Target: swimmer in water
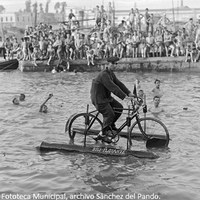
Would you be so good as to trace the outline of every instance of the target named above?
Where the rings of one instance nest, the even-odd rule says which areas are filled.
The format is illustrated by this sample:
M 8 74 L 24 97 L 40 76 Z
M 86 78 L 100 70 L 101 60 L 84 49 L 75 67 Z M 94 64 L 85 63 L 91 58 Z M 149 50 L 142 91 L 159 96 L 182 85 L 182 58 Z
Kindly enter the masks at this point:
M 40 108 L 39 112 L 47 113 L 48 111 L 48 107 L 46 105 L 42 105 Z
M 163 96 L 163 92 L 160 88 L 160 80 L 156 79 L 154 83 L 155 83 L 155 87 L 152 91 L 154 98 L 156 96 L 161 98 Z
M 15 97 L 12 101 L 14 105 L 19 105 L 19 99 Z
M 164 110 L 164 109 L 159 106 L 160 104 L 160 97 L 159 96 L 155 96 L 153 99 L 154 106 L 150 108 L 149 107 L 149 112 L 151 112 L 153 114 L 158 114 L 165 111 Z
M 53 96 L 53 94 L 49 94 L 49 96 L 48 97 L 40 107 L 39 112 L 47 113 L 48 111 L 48 107 L 45 105 L 49 99 Z
M 23 94 L 20 94 L 19 99 L 21 101 L 25 101 L 25 94 L 21 93 Z

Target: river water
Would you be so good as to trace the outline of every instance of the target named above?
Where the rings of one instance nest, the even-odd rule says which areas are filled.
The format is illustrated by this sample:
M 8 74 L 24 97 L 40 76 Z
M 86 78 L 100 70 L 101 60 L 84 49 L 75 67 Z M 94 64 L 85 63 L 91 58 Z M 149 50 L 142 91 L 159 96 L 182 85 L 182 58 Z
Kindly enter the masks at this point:
M 71 153 L 65 154 L 57 152 L 52 152 L 43 154 L 36 149 L 42 141 L 63 143 L 70 141 L 64 130 L 66 122 L 70 115 L 76 112 L 85 112 L 88 102 L 94 110 L 90 102 L 89 93 L 92 78 L 98 73 L 61 73 L 57 74 L 45 73 L 22 73 L 18 71 L 0 72 L 0 142 L 0 199 L 54 199 L 55 196 L 41 196 L 57 194 L 59 199 L 150 199 L 173 200 L 200 200 L 200 147 L 199 143 L 200 117 L 199 111 L 200 105 L 200 74 L 170 73 L 116 73 L 119 79 L 124 82 L 127 87 L 131 89 L 136 78 L 140 79 L 142 87 L 146 91 L 148 107 L 152 104 L 151 90 L 154 86 L 154 80 L 157 78 L 161 80 L 161 87 L 164 91 L 164 95 L 161 100 L 161 105 L 166 111 L 158 117 L 165 123 L 169 131 L 171 140 L 169 144 L 169 149 L 163 150 L 152 150 L 160 157 L 154 160 L 131 157 L 104 157 L 96 155 Z M 12 99 L 19 93 L 26 93 L 26 101 L 17 106 L 12 104 Z M 50 111 L 46 114 L 38 112 L 40 106 L 51 92 L 54 96 L 46 103 Z M 152 115 L 147 112 L 147 116 Z

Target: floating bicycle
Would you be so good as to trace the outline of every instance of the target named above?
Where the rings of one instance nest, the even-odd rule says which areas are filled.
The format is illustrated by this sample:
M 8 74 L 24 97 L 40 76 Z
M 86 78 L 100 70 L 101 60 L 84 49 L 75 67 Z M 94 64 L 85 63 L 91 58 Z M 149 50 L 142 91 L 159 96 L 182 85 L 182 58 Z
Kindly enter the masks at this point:
M 139 140 L 146 141 L 146 147 L 149 148 L 155 147 L 156 148 L 164 148 L 168 146 L 169 142 L 169 133 L 167 127 L 159 119 L 151 117 L 146 117 L 140 118 L 139 110 L 142 108 L 143 100 L 137 96 L 137 100 L 131 101 L 131 108 L 130 106 L 126 109 L 122 109 L 128 111 L 128 114 L 124 123 L 120 126 L 116 132 L 112 133 L 111 140 L 115 144 L 119 141 L 120 137 L 127 138 L 127 149 L 130 149 L 133 143 L 133 140 Z M 83 113 L 73 114 L 68 120 L 65 127 L 65 132 L 68 133 L 70 138 L 73 143 L 82 143 L 86 148 L 86 144 L 90 144 L 95 143 L 94 139 L 90 140 L 87 139 L 95 135 L 97 135 L 102 129 L 103 124 L 99 116 L 100 113 L 96 110 L 89 112 L 89 105 L 87 105 L 87 111 Z M 146 113 L 147 109 L 146 105 L 143 105 L 143 112 Z M 127 126 L 127 131 L 121 131 Z M 131 123 L 134 118 L 135 120 L 131 125 Z

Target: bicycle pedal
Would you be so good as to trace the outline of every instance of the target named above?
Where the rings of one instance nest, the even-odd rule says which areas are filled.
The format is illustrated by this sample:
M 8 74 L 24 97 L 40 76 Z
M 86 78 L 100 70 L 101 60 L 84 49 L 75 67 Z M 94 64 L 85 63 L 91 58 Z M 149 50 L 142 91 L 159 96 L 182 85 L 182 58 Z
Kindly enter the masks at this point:
M 102 138 L 102 141 L 109 144 L 112 143 L 112 139 L 107 138 L 109 137 L 106 137 Z

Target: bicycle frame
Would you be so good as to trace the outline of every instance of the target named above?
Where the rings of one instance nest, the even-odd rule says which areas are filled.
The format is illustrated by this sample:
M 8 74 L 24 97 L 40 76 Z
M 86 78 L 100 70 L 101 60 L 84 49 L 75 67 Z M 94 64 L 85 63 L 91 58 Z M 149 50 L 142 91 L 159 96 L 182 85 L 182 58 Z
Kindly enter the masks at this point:
M 117 133 L 113 136 L 116 137 L 126 126 L 130 128 L 131 122 L 135 117 L 136 119 L 136 120 L 139 126 L 139 128 L 142 134 L 147 138 L 148 138 L 148 137 L 143 130 L 139 121 L 139 111 L 138 113 L 139 106 L 136 110 L 133 106 L 133 109 L 130 109 L 122 108 L 122 110 L 128 110 L 128 112 L 132 111 L 131 115 L 128 115 L 125 122 L 119 127 Z M 85 137 L 84 138 L 84 146 L 86 146 L 86 139 L 87 133 L 90 129 L 94 122 L 98 117 L 100 112 L 96 110 L 90 112 L 89 113 L 87 108 L 87 113 L 88 115 L 86 115 L 85 122 L 85 126 L 87 127 L 84 133 Z M 97 113 L 94 117 L 91 122 L 89 120 L 89 114 L 91 114 L 97 111 Z M 127 131 L 127 148 L 128 146 L 128 141 L 130 145 L 132 144 L 131 139 L 128 135 L 129 134 Z

